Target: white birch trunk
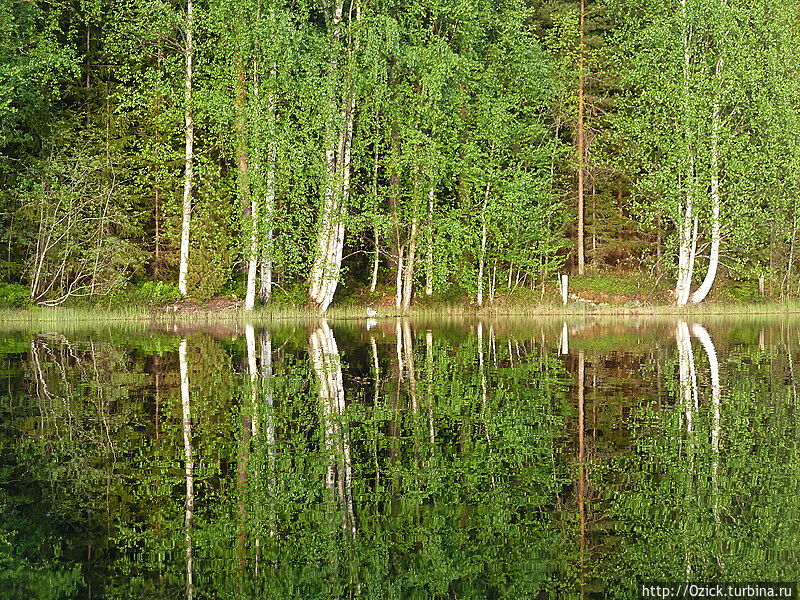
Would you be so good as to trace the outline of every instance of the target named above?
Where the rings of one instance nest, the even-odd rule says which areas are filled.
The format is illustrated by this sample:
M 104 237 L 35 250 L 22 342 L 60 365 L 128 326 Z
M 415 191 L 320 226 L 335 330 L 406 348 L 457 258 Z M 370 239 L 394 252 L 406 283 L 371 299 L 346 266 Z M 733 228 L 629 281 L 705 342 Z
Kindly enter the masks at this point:
M 685 209 L 683 222 L 679 226 L 679 249 L 678 272 L 675 295 L 677 306 L 683 306 L 687 303 L 689 296 L 692 276 L 691 259 L 690 261 L 691 250 L 692 234 L 693 212 L 692 199 L 688 191 L 685 203 Z
M 488 297 L 489 305 L 493 305 L 495 296 L 496 287 L 497 259 L 495 259 L 492 268 L 492 273 L 489 279 L 488 293 Z
M 258 204 L 256 194 L 250 194 L 251 227 L 249 253 L 246 294 L 244 310 L 252 310 L 255 304 L 256 290 L 256 281 L 258 266 Z
M 254 308 L 256 293 L 256 282 L 258 271 L 258 241 L 259 217 L 258 194 L 256 189 L 251 189 L 250 176 L 249 170 L 251 166 L 248 145 L 246 107 L 247 102 L 246 85 L 246 76 L 243 59 L 240 55 L 237 59 L 237 75 L 235 97 L 236 111 L 238 188 L 245 223 L 249 221 L 249 239 L 247 255 L 248 263 L 246 283 L 245 310 L 250 310 Z M 254 82 L 253 97 L 257 103 L 258 74 L 254 71 Z M 257 171 L 258 160 L 255 160 L 253 165 Z
M 320 218 L 320 227 L 316 240 L 314 260 L 311 271 L 309 292 L 310 300 L 319 307 L 324 296 L 324 288 L 329 267 L 327 263 L 330 255 L 330 239 L 336 205 L 335 191 L 333 182 L 336 172 L 336 150 L 332 148 L 326 151 L 327 179 L 323 196 L 323 205 Z
M 434 237 L 433 218 L 435 191 L 433 184 L 429 189 L 428 198 L 428 236 L 427 245 L 425 294 L 430 297 L 433 292 L 433 241 Z
M 721 231 L 720 216 L 720 187 L 718 147 L 720 123 L 720 107 L 719 102 L 715 101 L 712 114 L 711 159 L 711 179 L 710 183 L 711 215 L 711 243 L 708 269 L 705 278 L 700 286 L 690 298 L 693 303 L 702 302 L 708 294 L 714 282 L 719 263 Z M 718 79 L 721 69 L 721 59 L 716 62 L 715 73 Z
M 477 299 L 477 307 L 483 307 L 483 291 L 487 235 L 486 212 L 489 197 L 490 185 L 487 183 L 483 206 L 481 213 L 481 247 L 479 259 L 478 279 L 477 284 L 478 284 Z
M 398 310 L 402 307 L 403 290 L 402 279 L 404 259 L 404 246 L 400 245 L 398 249 L 398 256 L 396 278 L 396 298 L 395 303 Z
M 413 217 L 411 225 L 411 230 L 408 245 L 408 250 L 404 272 L 403 281 L 403 294 L 402 305 L 405 310 L 410 307 L 412 295 L 414 270 L 416 259 L 417 227 L 417 218 Z
M 692 225 L 694 218 L 693 210 L 694 172 L 690 137 L 691 129 L 688 119 L 690 114 L 689 97 L 689 83 L 691 67 L 690 42 L 690 36 L 686 0 L 680 0 L 683 23 L 682 41 L 683 57 L 683 117 L 685 121 L 684 134 L 685 149 L 689 163 L 684 183 L 685 189 L 684 213 L 682 221 L 678 226 L 679 244 L 678 273 L 675 292 L 676 304 L 683 307 L 689 298 L 692 276 L 693 262 L 690 257 L 692 241 Z
M 260 274 L 259 297 L 265 305 L 270 301 L 273 281 L 273 250 L 272 246 L 274 233 L 275 199 L 275 175 L 277 159 L 277 144 L 275 140 L 276 130 L 276 104 L 274 94 L 270 93 L 267 105 L 269 124 L 269 134 L 270 138 L 265 177 L 264 204 L 261 219 L 264 226 L 264 238 L 260 252 Z M 277 72 L 277 66 L 273 64 L 270 71 L 270 77 L 274 82 Z M 259 93 L 256 88 L 255 93 Z
M 377 285 L 379 265 L 380 252 L 379 235 L 377 227 L 374 227 L 374 256 L 372 274 L 370 286 L 370 291 L 375 292 Z
M 188 294 L 187 283 L 188 265 L 192 191 L 193 179 L 193 153 L 194 137 L 192 103 L 193 51 L 193 0 L 187 0 L 186 33 L 186 43 L 185 54 L 186 58 L 185 89 L 185 168 L 180 251 L 179 274 L 178 288 L 183 297 Z
M 344 217 L 344 208 L 347 203 L 350 188 L 351 152 L 355 103 L 354 90 L 348 86 L 342 106 L 338 123 L 331 126 L 332 131 L 338 130 L 338 135 L 332 133 L 329 138 L 330 144 L 326 153 L 327 175 L 316 248 L 310 275 L 309 295 L 311 303 L 324 313 L 331 303 L 337 286 L 340 273 L 345 234 Z M 342 26 L 343 0 L 336 0 L 332 18 L 332 51 L 336 52 L 342 40 L 341 30 Z M 339 73 L 338 56 L 331 60 L 331 77 L 337 77 Z M 355 18 L 357 21 L 360 12 L 357 2 L 355 8 Z

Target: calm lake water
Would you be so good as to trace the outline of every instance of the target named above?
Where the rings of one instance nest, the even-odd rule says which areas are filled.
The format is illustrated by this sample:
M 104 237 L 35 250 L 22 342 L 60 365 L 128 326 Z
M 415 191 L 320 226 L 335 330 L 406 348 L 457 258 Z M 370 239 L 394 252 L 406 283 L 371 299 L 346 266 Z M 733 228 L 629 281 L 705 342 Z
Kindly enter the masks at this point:
M 796 581 L 800 576 L 800 449 L 798 401 L 800 378 L 800 320 L 663 320 L 615 321 L 494 320 L 402 321 L 381 318 L 368 329 L 365 321 L 300 322 L 269 326 L 79 328 L 51 326 L 37 330 L 0 329 L 0 597 L 12 599 L 443 599 L 638 598 L 636 581 Z

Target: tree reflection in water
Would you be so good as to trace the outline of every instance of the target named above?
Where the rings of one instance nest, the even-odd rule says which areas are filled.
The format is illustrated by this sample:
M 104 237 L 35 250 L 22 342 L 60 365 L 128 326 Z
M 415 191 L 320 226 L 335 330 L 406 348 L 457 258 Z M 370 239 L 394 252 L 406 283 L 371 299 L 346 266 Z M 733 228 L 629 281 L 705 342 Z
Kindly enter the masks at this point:
M 726 325 L 684 322 L 567 324 L 547 321 L 442 323 L 381 319 L 376 326 L 288 323 L 281 327 L 219 326 L 172 331 L 11 332 L 0 334 L 5 354 L 1 438 L 5 482 L 0 500 L 6 518 L 0 537 L 0 587 L 12 598 L 59 597 L 36 587 L 41 580 L 67 598 L 299 598 L 635 598 L 635 580 L 796 580 L 799 542 L 797 398 L 793 375 L 799 335 L 787 324 Z

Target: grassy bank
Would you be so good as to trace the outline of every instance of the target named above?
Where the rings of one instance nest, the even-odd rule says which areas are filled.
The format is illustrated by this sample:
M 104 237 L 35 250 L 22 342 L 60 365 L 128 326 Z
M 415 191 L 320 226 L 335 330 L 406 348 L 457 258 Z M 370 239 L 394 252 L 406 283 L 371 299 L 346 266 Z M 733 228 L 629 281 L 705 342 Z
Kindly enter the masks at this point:
M 800 312 L 800 300 L 779 301 L 759 294 L 756 286 L 728 280 L 720 280 L 708 300 L 701 304 L 677 308 L 671 303 L 672 289 L 671 282 L 640 272 L 589 274 L 570 278 L 570 299 L 567 305 L 562 305 L 559 291 L 555 285 L 499 291 L 484 307 L 476 307 L 473 297 L 465 294 L 427 297 L 420 295 L 408 311 L 395 308 L 393 289 L 387 288 L 375 291 L 342 289 L 326 317 L 330 319 L 365 319 L 367 306 L 377 310 L 379 317 L 409 316 L 420 318 L 453 317 L 551 316 L 742 315 L 780 315 Z M 0 323 L 43 325 L 49 323 L 167 323 L 179 322 L 212 323 L 250 321 L 265 322 L 280 320 L 317 320 L 320 314 L 306 306 L 279 299 L 269 307 L 262 307 L 250 312 L 243 310 L 241 300 L 235 297 L 217 297 L 203 301 L 189 299 L 160 301 L 150 296 L 150 302 L 140 302 L 136 294 L 131 294 L 117 305 L 106 307 L 77 306 L 49 308 L 0 309 Z
M 416 307 L 406 311 L 391 309 L 379 311 L 378 318 L 405 316 L 416 318 L 459 317 L 554 316 L 628 316 L 735 315 L 783 315 L 800 314 L 800 301 L 751 304 L 735 303 L 712 303 L 683 307 L 664 305 L 622 306 L 590 306 L 584 303 L 537 305 L 514 305 L 492 306 L 478 309 L 460 304 Z M 159 308 L 145 307 L 118 309 L 50 308 L 0 310 L 0 324 L 41 325 L 66 322 L 92 324 L 130 323 L 168 323 L 177 322 L 213 323 L 243 321 L 266 322 L 278 320 L 316 320 L 321 315 L 305 307 L 280 306 L 247 311 L 237 308 L 169 312 Z M 333 320 L 353 320 L 366 318 L 364 306 L 332 307 L 324 317 Z

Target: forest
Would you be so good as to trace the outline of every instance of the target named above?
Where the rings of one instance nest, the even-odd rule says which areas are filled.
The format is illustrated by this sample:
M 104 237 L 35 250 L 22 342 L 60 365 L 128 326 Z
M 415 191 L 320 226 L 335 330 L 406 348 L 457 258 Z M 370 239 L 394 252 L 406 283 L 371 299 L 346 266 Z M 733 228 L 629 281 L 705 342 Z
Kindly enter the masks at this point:
M 332 303 L 359 294 L 405 309 L 428 298 L 463 299 L 480 308 L 524 289 L 537 299 L 561 274 L 639 273 L 669 284 L 670 302 L 681 306 L 705 301 L 722 279 L 749 285 L 782 300 L 800 295 L 797 192 L 800 179 L 800 3 L 796 0 L 193 0 L 0 0 L 0 306 L 20 306 L 236 297 L 246 310 L 278 301 L 324 312 Z

